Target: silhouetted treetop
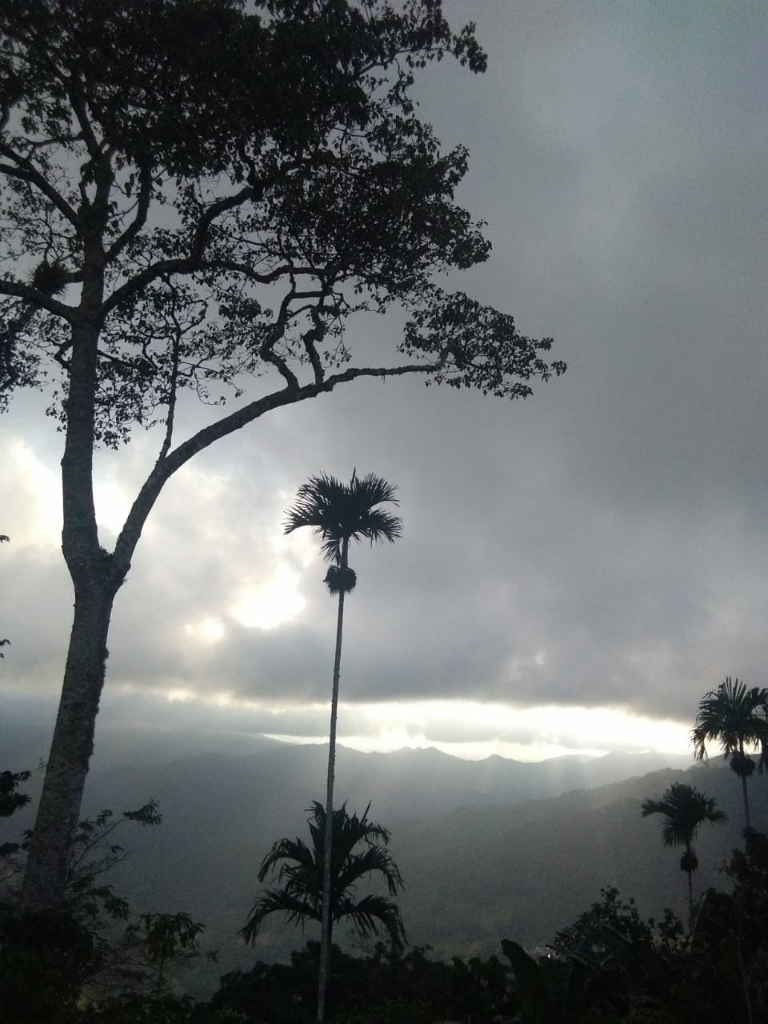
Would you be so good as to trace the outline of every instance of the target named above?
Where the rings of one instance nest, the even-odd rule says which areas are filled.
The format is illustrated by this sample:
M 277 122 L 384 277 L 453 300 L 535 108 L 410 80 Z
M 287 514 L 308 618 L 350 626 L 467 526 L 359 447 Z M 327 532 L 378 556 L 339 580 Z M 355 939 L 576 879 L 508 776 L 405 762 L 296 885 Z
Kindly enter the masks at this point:
M 127 438 L 132 423 L 171 422 L 178 392 L 189 388 L 209 403 L 242 393 L 244 376 L 277 369 L 287 387 L 331 386 L 355 376 L 424 371 L 435 379 L 512 397 L 530 393 L 520 380 L 562 372 L 563 363 L 545 364 L 537 354 L 551 344 L 517 336 L 512 319 L 461 296 L 449 296 L 432 284 L 435 272 L 467 268 L 487 258 L 491 245 L 453 195 L 468 166 L 464 147 L 443 152 L 431 127 L 418 118 L 409 92 L 415 69 L 449 54 L 476 72 L 486 65 L 471 24 L 454 34 L 435 0 L 412 0 L 396 8 L 376 0 L 275 0 L 248 5 L 234 0 L 10 0 L 0 13 L 0 170 L 6 185 L 0 204 L 9 231 L 3 248 L 0 393 L 61 377 L 54 409 L 62 418 L 73 352 L 72 330 L 86 304 L 99 333 L 97 427 L 101 441 L 112 446 Z M 351 359 L 343 327 L 353 312 L 383 309 L 393 302 L 404 303 L 414 317 L 399 351 L 420 365 L 370 367 L 328 377 Z

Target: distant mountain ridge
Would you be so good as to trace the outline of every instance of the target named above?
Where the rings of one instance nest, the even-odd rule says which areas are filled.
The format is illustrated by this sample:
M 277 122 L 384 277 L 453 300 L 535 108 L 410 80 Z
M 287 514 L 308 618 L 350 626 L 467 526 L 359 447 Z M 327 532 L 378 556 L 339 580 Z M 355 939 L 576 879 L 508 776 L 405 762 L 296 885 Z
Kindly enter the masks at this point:
M 731 817 L 726 826 L 704 830 L 697 844 L 701 865 L 695 888 L 719 882 L 718 865 L 740 839 L 742 813 L 738 780 L 718 759 L 690 768 L 690 758 L 648 754 L 612 754 L 590 760 L 574 756 L 537 763 L 518 762 L 495 756 L 482 761 L 465 761 L 432 749 L 405 749 L 387 755 L 339 748 L 337 796 L 356 811 L 371 803 L 371 816 L 393 831 L 392 847 L 407 886 L 399 901 L 411 943 L 433 945 L 437 956 L 487 954 L 497 951 L 500 937 L 514 938 L 531 948 L 548 941 L 599 896 L 601 886 L 617 885 L 625 896 L 635 895 L 642 915 L 659 915 L 666 904 L 683 914 L 686 892 L 677 851 L 663 848 L 657 820 L 640 818 L 641 799 L 660 796 L 672 781 L 689 781 L 716 798 Z M 110 744 L 104 733 L 87 791 L 86 814 L 107 807 L 122 811 L 157 798 L 165 820 L 160 828 L 125 830 L 122 840 L 132 855 L 114 874 L 115 889 L 127 896 L 136 912 L 184 910 L 207 925 L 206 947 L 220 950 L 219 965 L 196 968 L 194 991 L 203 996 L 224 970 L 282 956 L 315 934 L 309 925 L 305 935 L 275 919 L 266 926 L 255 951 L 244 949 L 235 936 L 259 887 L 256 877 L 261 859 L 278 837 L 306 834 L 306 808 L 323 794 L 328 745 L 292 745 L 263 739 L 244 755 L 241 741 L 228 753 L 198 750 L 184 755 L 176 744 L 139 743 Z M 768 828 L 768 779 L 764 775 L 750 781 L 756 827 Z

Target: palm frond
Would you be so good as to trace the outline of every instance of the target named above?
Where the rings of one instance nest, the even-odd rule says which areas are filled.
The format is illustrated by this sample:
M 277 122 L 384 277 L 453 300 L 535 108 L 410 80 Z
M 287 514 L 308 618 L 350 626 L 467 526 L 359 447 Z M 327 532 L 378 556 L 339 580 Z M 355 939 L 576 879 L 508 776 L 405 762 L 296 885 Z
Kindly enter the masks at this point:
M 386 847 L 391 835 L 383 825 L 368 818 L 370 803 L 361 816 L 348 814 L 345 803 L 332 814 L 332 875 L 331 892 L 333 921 L 347 916 L 362 937 L 376 932 L 377 924 L 384 925 L 396 949 L 405 942 L 405 935 L 396 905 L 383 896 L 370 896 L 356 902 L 353 896 L 357 885 L 365 877 L 378 873 L 385 880 L 390 897 L 395 895 L 403 885 L 399 869 Z M 303 923 L 306 919 L 322 920 L 325 807 L 316 800 L 308 810 L 311 842 L 307 844 L 300 839 L 282 839 L 275 843 L 260 865 L 259 878 L 262 883 L 269 874 L 281 885 L 281 889 L 266 889 L 254 903 L 244 927 L 239 933 L 247 943 L 253 943 L 266 915 L 283 912 L 289 923 Z
M 354 887 L 360 879 L 373 873 L 380 874 L 386 882 L 389 894 L 394 896 L 403 886 L 403 881 L 400 872 L 389 851 L 381 847 L 375 846 L 369 848 L 361 854 L 349 856 L 344 863 L 337 877 L 337 884 L 340 891 Z
M 344 919 L 350 922 L 353 928 L 362 939 L 378 934 L 379 926 L 383 926 L 389 935 L 393 950 L 400 950 L 408 942 L 397 905 L 385 897 L 378 895 L 369 895 L 356 902 L 346 898 L 337 905 L 334 920 Z
M 343 502 L 346 494 L 346 486 L 333 476 L 322 473 L 312 477 L 298 488 L 295 505 L 285 513 L 285 532 L 289 533 L 296 529 L 308 526 L 323 529 L 330 521 L 329 510 Z
M 282 839 L 275 843 L 262 862 L 258 874 L 258 881 L 263 882 L 270 873 L 279 865 L 278 880 L 286 869 L 286 865 L 280 862 L 292 861 L 309 869 L 314 868 L 315 861 L 313 853 L 302 840 L 297 837 L 293 839 Z
M 254 902 L 245 925 L 238 933 L 247 944 L 253 945 L 264 920 L 269 915 L 275 913 L 285 913 L 287 923 L 302 923 L 307 919 L 321 920 L 321 913 L 319 907 L 313 905 L 306 900 L 297 897 L 283 890 L 269 889 L 260 895 Z

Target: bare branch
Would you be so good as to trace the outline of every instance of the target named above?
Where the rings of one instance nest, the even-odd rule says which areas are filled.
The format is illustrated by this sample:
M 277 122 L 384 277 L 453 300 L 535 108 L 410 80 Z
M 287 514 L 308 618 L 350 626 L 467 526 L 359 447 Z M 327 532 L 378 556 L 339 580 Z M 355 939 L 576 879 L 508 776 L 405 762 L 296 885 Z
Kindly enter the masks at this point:
M 413 373 L 424 374 L 435 373 L 445 365 L 450 352 L 445 348 L 436 362 L 411 364 L 394 367 L 353 368 L 328 378 L 320 384 L 315 383 L 296 388 L 289 386 L 252 402 L 203 428 L 168 454 L 159 458 L 138 494 L 121 530 L 114 549 L 116 565 L 128 567 L 146 521 L 165 484 L 171 476 L 197 454 L 222 438 L 241 429 L 270 411 L 329 393 L 339 384 L 350 382 L 359 377 L 395 377 Z
M 95 161 L 102 155 L 101 146 L 94 132 L 93 127 L 89 118 L 86 106 L 77 84 L 73 78 L 66 81 L 68 96 L 81 130 L 81 134 L 91 159 Z
M 171 447 L 174 426 L 179 368 L 179 359 L 182 330 L 174 311 L 172 317 L 176 326 L 172 347 L 172 367 L 169 385 L 168 404 L 168 412 L 166 420 L 166 428 L 162 445 L 159 453 L 158 460 L 164 459 Z
M 296 295 L 296 286 L 295 279 L 291 275 L 291 288 L 282 299 L 279 313 L 270 333 L 270 337 L 262 344 L 259 354 L 264 360 L 275 366 L 286 382 L 288 388 L 294 391 L 298 390 L 299 384 L 298 378 L 289 368 L 286 362 L 273 350 L 276 343 L 284 337 L 292 312 L 290 308 L 292 302 Z
M 273 349 L 268 347 L 262 347 L 260 354 L 264 360 L 274 366 L 285 380 L 289 390 L 296 392 L 299 387 L 299 382 L 297 377 L 289 368 L 285 360 L 275 353 Z
M 359 378 L 366 377 L 382 378 L 395 377 L 410 374 L 429 374 L 436 373 L 446 365 L 451 350 L 447 347 L 442 350 L 438 360 L 427 363 L 406 364 L 394 367 L 368 367 L 352 368 L 327 378 L 319 391 L 330 391 L 339 384 L 346 383 Z

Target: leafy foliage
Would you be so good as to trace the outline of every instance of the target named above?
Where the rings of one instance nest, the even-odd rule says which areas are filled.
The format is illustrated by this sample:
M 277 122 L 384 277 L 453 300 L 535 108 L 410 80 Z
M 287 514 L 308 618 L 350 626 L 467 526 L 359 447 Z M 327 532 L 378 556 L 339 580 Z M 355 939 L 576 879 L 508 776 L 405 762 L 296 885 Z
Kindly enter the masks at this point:
M 126 853 L 124 847 L 113 840 L 115 831 L 131 821 L 146 827 L 158 825 L 162 822 L 155 800 L 151 800 L 136 811 L 125 811 L 117 818 L 111 810 L 103 810 L 94 819 L 84 819 L 79 822 L 74 848 L 71 857 L 65 904 L 78 919 L 99 923 L 102 913 L 113 919 L 127 919 L 129 912 L 128 901 L 114 893 L 112 884 L 102 880 L 104 875 L 125 859 Z
M 67 1024 L 76 1019 L 76 1010 L 82 986 L 103 965 L 104 947 L 92 930 L 65 911 L 42 913 L 19 912 L 6 903 L 0 905 L 0 1017 L 14 1024 Z
M 139 920 L 129 925 L 125 932 L 124 943 L 129 946 L 136 945 L 143 951 L 146 961 L 154 972 L 153 992 L 156 997 L 162 997 L 167 987 L 167 970 L 170 965 L 184 964 L 200 954 L 200 937 L 206 928 L 203 924 L 194 922 L 188 914 L 182 912 L 177 914 L 157 913 L 146 913 L 141 915 Z
M 76 846 L 71 861 L 64 908 L 55 912 L 28 912 L 11 901 L 0 903 L 0 1016 L 14 1024 L 176 1024 L 188 1020 L 193 1005 L 189 999 L 170 993 L 170 976 L 200 954 L 200 937 L 205 928 L 185 913 L 147 913 L 128 925 L 121 935 L 115 932 L 114 924 L 129 917 L 129 905 L 102 877 L 127 857 L 125 849 L 114 840 L 115 832 L 129 821 L 149 827 L 162 821 L 153 799 L 139 809 L 116 816 L 109 809 L 79 823 Z M 16 848 L 23 854 L 28 846 L 28 838 Z
M 18 787 L 30 778 L 31 773 L 27 771 L 15 773 L 7 770 L 0 772 L 0 817 L 8 817 L 21 808 L 29 803 L 31 798 L 26 794 L 18 793 Z
M 508 1006 L 506 968 L 497 958 L 463 960 L 457 957 L 449 962 L 431 959 L 428 948 L 414 948 L 398 954 L 378 943 L 366 956 L 352 956 L 335 946 L 333 950 L 329 1020 L 336 1024 L 429 1024 L 436 1020 L 471 1020 L 477 1024 L 488 1024 L 504 1016 Z M 259 962 L 248 972 L 236 971 L 223 977 L 220 988 L 206 1007 L 207 1012 L 240 1014 L 242 1020 L 262 1019 L 272 1024 L 295 1024 L 314 1019 L 314 985 L 319 951 L 317 942 L 308 942 L 304 949 L 293 952 L 288 964 Z M 194 1021 L 207 1024 L 206 1012 L 201 1007 Z
M 512 966 L 521 1006 L 522 1019 L 528 1024 L 557 1024 L 563 1017 L 555 997 L 553 980 L 545 962 L 539 963 L 532 957 L 516 942 L 504 939 L 501 944 L 504 953 Z
M 52 412 L 62 417 L 76 348 L 74 291 L 90 281 L 95 251 L 101 254 L 97 291 L 101 305 L 96 402 L 99 438 L 110 446 L 128 438 L 132 423 L 172 422 L 176 397 L 187 390 L 211 404 L 242 393 L 244 378 L 275 369 L 289 388 L 299 388 L 298 372 L 306 366 L 315 385 L 350 361 L 343 323 L 356 312 L 385 310 L 396 300 L 415 312 L 400 351 L 439 381 L 515 398 L 531 391 L 519 382 L 564 371 L 563 363 L 548 365 L 537 355 L 551 346 L 517 335 L 512 320 L 462 295 L 448 296 L 432 284 L 434 272 L 467 268 L 486 259 L 490 248 L 481 229 L 452 198 L 468 166 L 464 148 L 443 153 L 431 128 L 418 119 L 409 93 L 417 70 L 450 54 L 476 73 L 486 68 L 472 25 L 452 33 L 436 0 L 409 0 L 404 4 L 266 0 L 247 6 L 238 0 L 121 0 L 109 4 L 84 0 L 8 0 L 0 17 L 1 172 L 7 182 L 1 214 L 7 224 L 0 338 L 2 392 L 60 377 Z M 13 274 L 20 260 L 33 269 L 26 280 Z

